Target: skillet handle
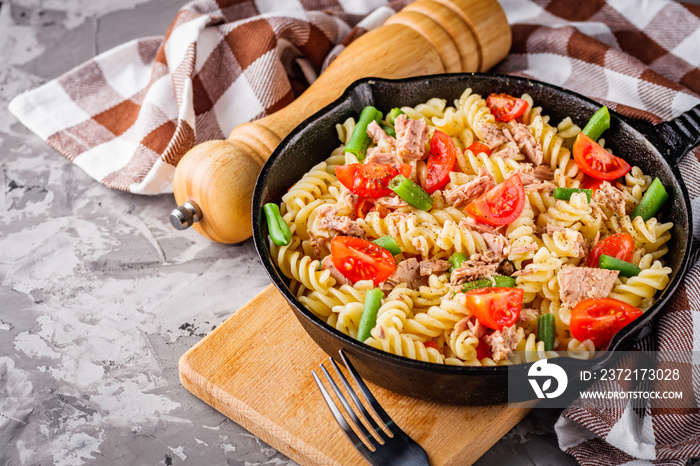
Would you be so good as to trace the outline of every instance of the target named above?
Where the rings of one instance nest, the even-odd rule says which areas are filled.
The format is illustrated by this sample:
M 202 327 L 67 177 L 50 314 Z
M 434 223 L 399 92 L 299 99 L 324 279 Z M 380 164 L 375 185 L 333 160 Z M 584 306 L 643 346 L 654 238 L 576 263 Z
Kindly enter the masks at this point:
M 637 121 L 632 124 L 646 136 L 668 162 L 674 166 L 691 150 L 700 144 L 700 105 L 697 105 L 674 119 L 654 125 Z

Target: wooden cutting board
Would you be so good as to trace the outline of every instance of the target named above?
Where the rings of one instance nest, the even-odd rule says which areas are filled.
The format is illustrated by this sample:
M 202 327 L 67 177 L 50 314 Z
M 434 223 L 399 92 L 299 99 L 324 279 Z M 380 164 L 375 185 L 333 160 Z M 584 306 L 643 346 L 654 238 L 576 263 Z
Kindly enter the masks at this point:
M 182 356 L 179 362 L 180 380 L 189 391 L 287 456 L 303 465 L 361 465 L 366 464 L 338 427 L 310 374 L 324 362 L 329 369 L 328 357 L 303 330 L 283 296 L 270 285 Z M 398 425 L 425 448 L 432 466 L 472 464 L 530 411 L 530 407 L 510 408 L 504 406 L 482 407 L 463 407 L 443 405 L 419 400 L 396 394 L 375 385 L 368 384 L 377 399 Z

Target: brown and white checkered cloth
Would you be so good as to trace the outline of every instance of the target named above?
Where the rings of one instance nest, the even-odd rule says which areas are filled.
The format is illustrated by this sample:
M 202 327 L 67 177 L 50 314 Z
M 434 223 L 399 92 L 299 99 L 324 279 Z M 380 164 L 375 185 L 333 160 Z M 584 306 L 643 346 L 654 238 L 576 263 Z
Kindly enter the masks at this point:
M 513 30 L 513 47 L 510 54 L 494 71 L 527 76 L 568 88 L 605 103 L 622 114 L 655 122 L 675 117 L 700 103 L 700 6 L 657 0 L 572 1 L 568 0 L 501 0 Z M 695 395 L 697 410 L 661 409 L 651 402 L 641 409 L 633 407 L 631 401 L 621 399 L 602 405 L 575 403 L 564 411 L 555 427 L 561 448 L 585 465 L 659 464 L 683 466 L 689 458 L 700 456 L 700 369 L 688 360 L 676 365 L 694 387 L 683 394 Z M 639 349 L 672 352 L 700 351 L 700 265 L 697 261 L 697 244 L 694 257 L 683 284 L 663 311 L 655 327 L 647 327 L 636 344 Z M 681 161 L 679 167 L 690 194 L 694 217 L 694 237 L 700 239 L 700 150 L 696 149 Z M 626 389 L 612 382 L 605 389 L 620 391 Z M 663 389 L 663 382 L 657 382 L 654 389 Z
M 339 53 L 345 43 L 378 26 L 409 0 L 293 0 L 289 1 L 245 0 L 198 0 L 187 4 L 178 12 L 165 37 L 150 37 L 132 41 L 98 56 L 55 80 L 15 98 L 10 104 L 10 111 L 26 126 L 95 179 L 109 187 L 140 194 L 172 193 L 172 178 L 177 161 L 194 145 L 212 139 L 224 139 L 235 126 L 270 114 L 290 103 L 319 73 L 325 61 Z
M 194 1 L 181 9 L 166 36 L 136 40 L 99 56 L 58 79 L 14 99 L 9 109 L 28 127 L 96 179 L 110 187 L 146 194 L 170 192 L 173 169 L 186 150 L 204 140 L 224 138 L 235 125 L 269 114 L 291 102 L 342 47 L 368 29 L 377 26 L 410 0 L 304 0 L 273 2 L 261 0 Z M 675 117 L 700 103 L 700 7 L 663 0 L 500 0 L 513 27 L 513 51 L 494 71 L 528 76 L 585 94 L 628 116 L 655 122 Z M 634 410 L 622 401 L 606 410 L 573 406 L 564 411 L 556 426 L 561 448 L 586 465 L 621 464 L 684 464 L 688 458 L 700 456 L 700 408 L 690 411 L 654 409 Z M 638 341 L 639 348 L 680 351 L 700 351 L 700 266 L 695 259 L 684 283 L 664 311 L 655 328 Z M 700 152 L 698 148 L 679 164 L 690 195 L 695 216 L 694 235 L 700 239 Z M 693 366 L 695 393 L 700 394 L 699 367 Z

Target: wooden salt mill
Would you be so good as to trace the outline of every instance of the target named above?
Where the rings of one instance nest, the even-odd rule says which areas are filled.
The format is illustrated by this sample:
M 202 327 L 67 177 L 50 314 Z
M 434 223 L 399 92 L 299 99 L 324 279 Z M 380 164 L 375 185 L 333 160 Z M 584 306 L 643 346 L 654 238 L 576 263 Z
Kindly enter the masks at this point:
M 486 71 L 506 56 L 511 46 L 511 32 L 505 15 L 497 0 L 417 0 L 387 20 L 383 26 L 365 34 L 350 44 L 304 93 L 288 106 L 267 117 L 235 127 L 227 139 L 210 141 L 194 146 L 178 163 L 174 177 L 174 195 L 179 207 L 171 213 L 170 221 L 178 230 L 191 227 L 209 239 L 222 243 L 238 243 L 252 236 L 251 209 L 252 194 L 257 177 L 264 163 L 283 138 L 305 119 L 339 97 L 354 80 L 367 77 L 396 79 L 429 74 Z

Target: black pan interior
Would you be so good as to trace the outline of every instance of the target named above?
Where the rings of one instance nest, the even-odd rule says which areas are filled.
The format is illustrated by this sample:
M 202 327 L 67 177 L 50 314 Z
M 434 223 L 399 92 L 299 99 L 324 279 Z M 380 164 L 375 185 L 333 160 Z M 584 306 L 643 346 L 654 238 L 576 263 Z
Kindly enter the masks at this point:
M 401 393 L 441 401 L 475 404 L 491 404 L 472 394 L 460 395 L 459 388 L 450 387 L 464 382 L 466 375 L 481 376 L 470 382 L 472 390 L 494 390 L 494 383 L 502 385 L 505 367 L 465 367 L 443 366 L 415 361 L 379 351 L 357 342 L 322 322 L 295 299 L 288 287 L 288 279 L 282 275 L 271 260 L 266 239 L 267 231 L 260 213 L 262 205 L 268 202 L 280 203 L 282 195 L 314 165 L 326 159 L 339 143 L 334 125 L 352 116 L 357 118 L 363 107 L 372 105 L 384 112 L 396 106 L 414 106 L 434 97 L 447 99 L 450 106 L 468 87 L 485 97 L 494 92 L 502 92 L 517 96 L 527 92 L 551 119 L 549 123 L 555 125 L 568 116 L 582 128 L 601 104 L 561 88 L 522 78 L 500 75 L 478 74 L 448 74 L 392 81 L 368 78 L 356 82 L 336 101 L 302 123 L 278 146 L 264 167 L 257 181 L 253 202 L 254 238 L 258 252 L 272 280 L 289 301 L 303 326 L 326 352 L 334 355 L 341 347 L 357 359 L 360 373 L 374 382 Z M 684 269 L 689 247 L 689 200 L 677 169 L 665 161 L 645 136 L 613 112 L 611 128 L 605 132 L 606 146 L 633 165 L 640 166 L 646 174 L 659 177 L 669 191 L 670 199 L 661 215 L 661 220 L 674 222 L 673 235 L 665 261 L 673 270 L 670 283 L 651 310 L 616 335 L 609 349 L 615 349 L 653 317 L 668 299 L 677 286 Z M 423 377 L 427 374 L 433 377 L 428 388 L 415 388 L 406 378 Z

